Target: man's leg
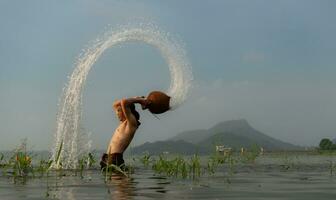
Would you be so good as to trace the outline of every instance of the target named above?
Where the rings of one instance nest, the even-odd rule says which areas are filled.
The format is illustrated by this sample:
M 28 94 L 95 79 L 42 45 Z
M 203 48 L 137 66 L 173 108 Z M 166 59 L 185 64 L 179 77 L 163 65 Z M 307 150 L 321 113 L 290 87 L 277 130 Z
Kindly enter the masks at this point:
M 102 157 L 102 161 L 100 162 L 101 168 L 102 169 L 107 166 L 112 164 L 117 166 L 124 170 L 125 168 L 124 160 L 123 158 L 123 154 L 121 153 L 115 153 L 111 154 L 104 154 Z
M 108 158 L 108 154 L 104 153 L 101 159 L 100 163 L 101 169 L 105 168 L 107 165 Z

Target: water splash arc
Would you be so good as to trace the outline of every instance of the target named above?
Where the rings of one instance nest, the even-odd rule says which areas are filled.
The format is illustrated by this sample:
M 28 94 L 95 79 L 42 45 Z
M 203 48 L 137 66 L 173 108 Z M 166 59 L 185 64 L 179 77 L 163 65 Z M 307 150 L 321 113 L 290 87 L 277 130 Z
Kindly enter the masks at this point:
M 54 168 L 76 168 L 78 164 L 78 158 L 82 155 L 87 154 L 90 149 L 90 141 L 85 133 L 81 133 L 80 121 L 81 121 L 82 94 L 87 76 L 91 68 L 103 53 L 107 49 L 122 43 L 132 41 L 146 43 L 158 49 L 168 65 L 171 79 L 170 86 L 166 93 L 171 96 L 171 105 L 172 109 L 177 108 L 186 98 L 191 85 L 192 75 L 191 66 L 186 56 L 186 52 L 182 46 L 168 34 L 161 31 L 157 28 L 149 27 L 138 27 L 136 28 L 122 28 L 116 31 L 109 31 L 95 41 L 77 60 L 75 69 L 69 78 L 69 83 L 64 89 L 57 118 L 57 123 L 54 146 L 52 150 L 52 159 L 60 158 L 53 165 Z

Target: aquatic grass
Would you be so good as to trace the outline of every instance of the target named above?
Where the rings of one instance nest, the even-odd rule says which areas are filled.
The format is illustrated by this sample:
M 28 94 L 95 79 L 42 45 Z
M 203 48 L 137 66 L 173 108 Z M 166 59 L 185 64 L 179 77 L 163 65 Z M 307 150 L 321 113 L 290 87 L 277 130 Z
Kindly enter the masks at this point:
M 253 144 L 249 150 L 247 150 L 240 154 L 241 162 L 246 163 L 250 163 L 255 164 L 256 160 L 260 155 L 261 151 L 260 146 L 256 144 Z
M 152 168 L 156 173 L 162 174 L 166 174 L 167 176 L 171 176 L 178 177 L 181 172 L 182 177 L 184 177 L 188 175 L 188 167 L 189 167 L 184 159 L 180 156 L 177 157 L 171 160 L 167 159 L 164 155 L 159 155 L 159 159 L 154 161 Z
M 161 154 L 157 159 L 153 159 L 152 168 L 154 171 L 156 173 L 165 175 L 169 177 L 181 178 L 185 179 L 186 178 L 196 179 L 207 173 L 210 175 L 214 175 L 219 166 L 224 165 L 222 166 L 227 166 L 229 175 L 233 175 L 235 173 L 237 164 L 239 159 L 231 154 L 220 155 L 217 151 L 211 156 L 210 156 L 206 163 L 206 165 L 202 165 L 201 159 L 198 154 L 194 154 L 189 158 L 184 158 L 179 155 L 177 157 L 169 159 L 165 156 Z
M 218 166 L 218 163 L 216 159 L 210 158 L 207 163 L 207 170 L 209 174 L 214 175 Z
M 152 169 L 158 173 L 163 173 L 165 171 L 169 171 L 167 170 L 168 168 L 167 160 L 164 159 L 163 155 L 159 155 L 159 159 L 158 160 L 154 160 L 154 162 L 152 166 Z
M 63 139 L 61 142 L 55 158 L 54 162 L 56 166 L 54 167 L 59 168 L 63 167 L 62 166 L 62 163 L 60 163 L 60 157 L 63 146 Z
M 155 159 L 154 162 L 152 166 L 152 168 L 156 173 L 163 174 L 163 173 L 167 175 L 168 176 L 173 176 L 171 175 L 177 176 L 178 174 L 178 167 L 176 161 L 180 158 L 176 158 L 173 160 L 169 160 L 163 155 L 159 155 L 159 157 L 156 161 Z
M 194 154 L 191 158 L 190 162 L 191 160 L 190 166 L 192 174 L 193 180 L 196 177 L 200 177 L 201 173 L 201 168 L 200 159 L 198 155 L 199 154 Z
M 156 173 L 161 174 L 165 174 L 166 176 L 173 177 L 190 178 L 194 179 L 201 176 L 202 168 L 198 154 L 194 154 L 189 160 L 185 159 L 181 156 L 179 156 L 175 157 L 177 158 L 169 159 L 163 155 L 159 155 L 159 157 L 157 160 L 153 160 L 152 168 Z
M 1 152 L 0 157 L 0 167 L 2 172 L 1 175 L 6 174 L 7 163 L 6 162 L 4 159 L 4 156 Z
M 0 168 L 2 168 L 6 167 L 6 163 L 3 163 L 4 160 L 5 162 L 4 158 L 4 154 L 2 153 L 0 153 Z
M 5 173 L 14 177 L 14 181 L 16 181 L 16 178 L 22 177 L 25 178 L 30 175 L 34 177 L 35 173 L 32 164 L 32 157 L 29 153 L 28 155 L 26 147 L 27 145 L 27 139 L 23 140 L 20 146 L 15 150 L 13 154 L 10 158 L 8 162 L 5 166 Z
M 206 174 L 213 175 L 220 169 L 223 169 L 224 177 L 228 179 L 227 182 L 229 183 L 231 178 L 237 171 L 238 167 L 247 163 L 255 163 L 255 159 L 259 157 L 259 149 L 255 148 L 245 152 L 253 154 L 251 159 L 243 155 L 233 151 L 231 154 L 224 154 L 216 152 L 204 159 L 197 154 L 194 154 L 190 156 L 176 155 L 175 156 L 163 154 L 156 156 L 149 155 L 148 153 L 137 158 L 133 158 L 133 160 L 138 159 L 146 168 L 148 167 L 152 169 L 154 173 L 164 175 L 168 177 L 197 180 L 200 177 Z M 64 176 L 79 176 L 83 179 L 85 176 L 85 170 L 95 166 L 96 162 L 94 154 L 90 153 L 81 157 L 78 161 L 78 165 L 76 169 L 70 170 L 66 170 L 62 168 L 54 169 L 50 167 L 57 162 L 59 155 L 54 159 L 36 160 L 36 156 L 32 156 L 32 153 L 27 151 L 25 145 L 21 145 L 22 147 L 14 151 L 12 155 L 9 155 L 9 160 L 2 154 L 0 154 L 0 162 L 2 173 L 9 177 L 19 180 L 23 180 L 22 182 L 29 178 L 49 176 L 50 171 L 55 172 L 51 174 L 54 179 L 56 184 Z M 124 164 L 123 166 L 108 165 L 103 171 L 106 173 L 104 175 L 106 180 L 114 174 L 120 174 L 126 177 L 130 177 L 132 170 L 130 166 L 126 171 Z M 276 154 L 281 160 L 281 167 L 286 170 L 291 169 L 294 165 L 294 160 L 300 159 L 296 156 L 287 152 L 277 153 Z M 335 161 L 329 161 L 329 166 L 328 168 L 330 175 L 334 175 L 336 167 Z M 62 151 L 62 145 L 60 145 L 58 152 Z
M 80 177 L 84 179 L 83 172 L 85 168 L 88 169 L 92 167 L 96 162 L 92 153 L 88 153 L 88 154 L 81 157 L 78 161 L 79 167 L 78 169 L 80 173 Z
M 229 174 L 232 175 L 234 174 L 238 163 L 243 160 L 242 159 L 242 158 L 238 156 L 238 157 L 236 156 L 232 153 L 222 154 L 219 152 L 214 152 L 210 157 L 208 160 L 206 169 L 209 175 L 214 175 L 218 167 L 222 166 L 226 166 L 228 169 Z
M 238 161 L 238 159 L 237 159 L 233 156 L 228 156 L 227 160 L 228 162 L 229 170 L 229 174 L 232 176 L 235 172 L 236 174 L 236 169 Z
M 22 183 L 28 178 L 33 178 L 37 177 L 41 178 L 45 176 L 49 177 L 49 171 L 53 170 L 55 173 L 55 178 L 59 177 L 68 176 L 69 174 L 64 172 L 70 172 L 71 176 L 79 174 L 82 179 L 83 177 L 83 173 L 86 168 L 91 168 L 96 162 L 93 154 L 91 153 L 82 157 L 79 161 L 78 169 L 64 171 L 60 162 L 58 168 L 53 169 L 54 163 L 59 162 L 60 154 L 62 150 L 62 145 L 59 146 L 57 157 L 54 159 L 41 159 L 37 161 L 33 161 L 35 156 L 32 153 L 32 151 L 27 151 L 27 140 L 24 140 L 19 146 L 19 147 L 15 149 L 7 160 L 4 159 L 4 155 L 0 153 L 0 164 L 2 172 L 1 176 L 2 175 L 12 178 L 14 178 L 14 182 L 16 183 L 18 178 L 22 179 Z
M 18 175 L 19 176 L 26 176 L 29 174 L 27 173 L 32 173 L 33 177 L 34 176 L 34 172 L 33 168 L 31 164 L 31 157 L 28 156 L 26 152 L 17 152 L 15 156 L 15 159 L 13 165 L 13 170 L 14 174 Z
M 0 153 L 0 177 L 5 176 L 13 180 L 15 184 L 19 183 L 21 184 L 25 184 L 27 180 L 34 178 L 41 178 L 46 177 L 47 181 L 51 175 L 55 184 L 52 188 L 58 188 L 58 183 L 60 179 L 65 176 L 78 176 L 83 179 L 85 176 L 85 170 L 91 168 L 96 169 L 96 160 L 94 154 L 90 152 L 86 155 L 82 156 L 78 161 L 78 165 L 76 169 L 63 169 L 62 165 L 59 161 L 60 155 L 61 150 L 62 152 L 62 146 L 61 144 L 58 150 L 58 153 L 55 159 L 50 158 L 48 159 L 36 159 L 36 155 L 33 155 L 32 151 L 27 151 L 27 144 L 25 140 L 21 145 L 10 153 L 8 159 L 6 159 L 3 153 Z M 108 172 L 105 177 L 108 177 L 115 173 L 121 174 L 126 177 L 130 175 L 135 168 L 128 166 L 126 171 L 126 166 L 122 166 L 108 165 Z M 50 188 L 47 184 L 46 197 L 50 197 Z M 55 162 L 59 162 L 59 163 L 58 168 L 55 168 Z
M 41 159 L 39 162 L 39 164 L 36 168 L 36 172 L 39 172 L 40 173 L 40 177 L 43 177 L 46 172 L 48 177 L 48 172 L 50 169 L 51 164 L 52 166 L 53 160 L 45 160 Z
M 294 166 L 294 163 L 292 158 L 287 154 L 289 153 L 284 152 L 286 153 L 283 153 L 281 158 L 279 159 L 281 159 L 283 164 L 280 165 L 282 168 L 283 169 L 287 171 L 291 168 L 295 167 Z
M 336 168 L 336 166 L 332 160 L 328 160 L 328 164 L 330 164 L 328 166 L 330 175 L 333 176 L 334 172 L 334 171 Z
M 88 153 L 87 162 L 87 167 L 89 168 L 93 167 L 93 166 L 96 162 L 95 158 L 94 157 L 93 153 L 89 152 L 91 153 Z
M 139 159 L 142 164 L 146 167 L 150 166 L 149 165 L 152 161 L 151 156 L 147 153 L 144 155 Z
M 112 178 L 113 173 L 117 173 L 121 174 L 126 177 L 129 177 L 128 173 L 124 169 L 126 168 L 125 164 L 124 164 L 120 166 L 119 166 L 112 164 L 108 164 L 107 166 L 102 169 L 101 170 L 102 173 L 105 173 L 105 181 L 109 181 L 107 180 Z
M 224 163 L 227 156 L 228 155 L 220 154 L 219 152 L 215 151 L 209 158 L 207 164 L 208 171 L 210 174 L 214 174 L 215 172 L 215 171 L 219 165 Z
M 80 159 L 79 160 L 78 162 L 79 164 L 80 177 L 83 178 L 83 172 L 85 165 L 86 158 L 85 157 Z
M 187 177 L 189 173 L 188 172 L 188 166 L 189 166 L 187 162 L 180 156 L 178 156 L 169 163 L 171 163 L 170 174 L 174 176 L 174 177 L 178 177 L 179 175 L 180 174 L 182 178 L 186 178 Z
M 0 153 L 0 165 L 1 165 L 4 158 L 4 154 L 2 153 Z
M 25 183 L 28 177 L 29 178 L 34 178 L 35 176 L 35 172 L 33 167 L 31 163 L 31 159 L 25 154 L 21 152 L 19 152 L 15 154 L 7 161 L 7 163 L 3 165 L 2 172 L 3 175 L 8 177 L 9 178 L 13 178 L 14 183 Z

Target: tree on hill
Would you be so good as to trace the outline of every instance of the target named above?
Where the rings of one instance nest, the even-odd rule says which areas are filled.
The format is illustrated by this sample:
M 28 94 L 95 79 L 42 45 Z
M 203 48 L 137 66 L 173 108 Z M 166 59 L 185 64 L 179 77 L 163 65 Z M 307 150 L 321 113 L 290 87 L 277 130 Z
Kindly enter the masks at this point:
M 332 144 L 334 143 L 329 139 L 327 138 L 323 138 L 320 142 L 319 144 L 319 148 L 322 150 L 336 150 L 336 144 Z

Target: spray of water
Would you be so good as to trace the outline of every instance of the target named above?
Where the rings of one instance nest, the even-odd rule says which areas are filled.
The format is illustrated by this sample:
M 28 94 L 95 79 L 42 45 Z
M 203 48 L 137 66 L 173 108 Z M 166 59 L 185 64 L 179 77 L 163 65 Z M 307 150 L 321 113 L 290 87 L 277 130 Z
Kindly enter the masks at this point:
M 100 37 L 86 50 L 80 55 L 76 63 L 75 69 L 69 79 L 69 83 L 64 89 L 57 118 L 57 124 L 55 136 L 55 144 L 52 150 L 52 158 L 55 160 L 54 165 L 55 168 L 76 168 L 78 164 L 78 158 L 82 155 L 87 153 L 90 149 L 90 141 L 87 135 L 81 131 L 80 122 L 81 120 L 82 94 L 87 76 L 91 68 L 103 53 L 107 49 L 122 43 L 130 41 L 147 43 L 158 49 L 168 65 L 170 72 L 171 81 L 170 86 L 166 93 L 171 96 L 171 106 L 172 110 L 177 108 L 185 99 L 191 85 L 192 75 L 191 67 L 186 57 L 185 49 L 176 40 L 172 39 L 170 35 L 151 25 L 141 25 L 136 27 L 122 27 L 116 30 L 107 31 L 104 35 Z

